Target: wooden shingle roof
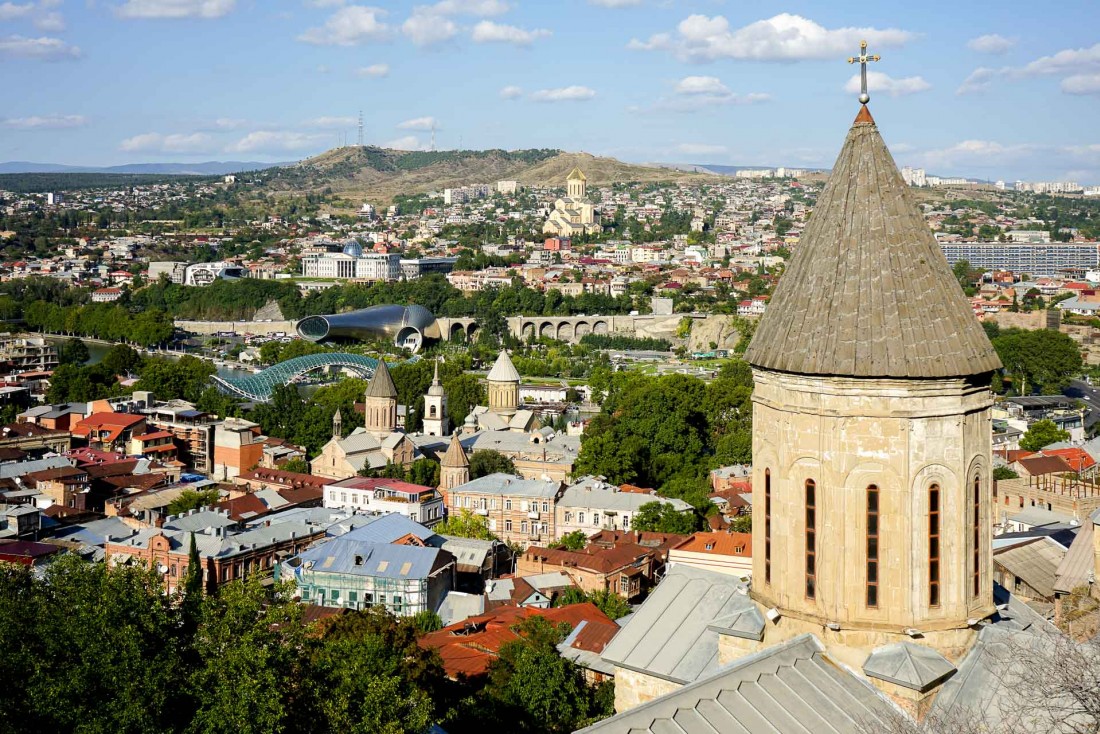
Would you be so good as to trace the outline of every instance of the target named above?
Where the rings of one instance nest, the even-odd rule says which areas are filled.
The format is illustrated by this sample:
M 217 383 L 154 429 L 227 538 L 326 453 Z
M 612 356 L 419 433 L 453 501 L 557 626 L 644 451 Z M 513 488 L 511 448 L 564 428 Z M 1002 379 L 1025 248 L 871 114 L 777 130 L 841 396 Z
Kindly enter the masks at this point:
M 756 331 L 744 358 L 755 367 L 802 374 L 860 377 L 927 378 L 961 377 L 991 372 L 1002 365 L 970 307 L 943 254 L 903 180 L 871 116 L 864 108 L 856 119 L 797 248 Z

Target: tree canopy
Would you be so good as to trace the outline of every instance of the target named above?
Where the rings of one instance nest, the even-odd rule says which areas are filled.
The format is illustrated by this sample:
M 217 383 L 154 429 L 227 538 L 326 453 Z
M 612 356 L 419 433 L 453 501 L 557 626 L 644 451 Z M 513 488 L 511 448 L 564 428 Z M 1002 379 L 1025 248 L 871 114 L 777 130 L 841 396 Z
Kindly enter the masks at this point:
M 1069 440 L 1070 434 L 1066 431 L 1058 428 L 1052 420 L 1043 419 L 1031 425 L 1020 440 L 1020 448 L 1029 451 L 1038 451 L 1049 444 Z

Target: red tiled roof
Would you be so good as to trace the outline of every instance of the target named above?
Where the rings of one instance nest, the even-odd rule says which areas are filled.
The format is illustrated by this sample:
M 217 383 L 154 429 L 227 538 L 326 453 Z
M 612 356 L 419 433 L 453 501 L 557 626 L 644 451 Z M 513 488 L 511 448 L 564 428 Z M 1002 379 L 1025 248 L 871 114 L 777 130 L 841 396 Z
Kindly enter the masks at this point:
M 1076 471 L 1082 471 L 1095 465 L 1096 463 L 1092 456 L 1082 449 L 1078 447 L 1069 447 L 1071 448 L 1053 449 L 1045 449 L 1040 452 L 1042 456 L 1059 456 L 1065 459 L 1068 464 Z
M 164 430 L 155 431 L 138 436 L 133 436 L 133 440 L 144 441 L 163 438 L 173 438 L 173 434 Z
M 1018 463 L 1029 475 L 1034 476 L 1063 472 L 1073 472 L 1074 470 L 1066 460 L 1060 456 L 1040 456 L 1020 459 Z
M 674 548 L 676 550 L 751 558 L 752 548 L 752 533 L 698 532 Z
M 471 677 L 484 675 L 504 644 L 520 639 L 512 629 L 515 624 L 530 617 L 541 616 L 554 623 L 566 622 L 575 628 L 582 621 L 599 625 L 615 625 L 608 617 L 590 602 L 550 609 L 521 608 L 510 606 L 503 606 L 423 636 L 418 643 L 423 647 L 436 649 L 442 659 L 447 675 L 453 679 L 461 675 Z
M 384 478 L 372 478 L 355 476 L 338 482 L 337 486 L 364 490 L 382 489 L 391 490 L 405 494 L 416 495 L 431 491 L 433 488 L 392 479 Z

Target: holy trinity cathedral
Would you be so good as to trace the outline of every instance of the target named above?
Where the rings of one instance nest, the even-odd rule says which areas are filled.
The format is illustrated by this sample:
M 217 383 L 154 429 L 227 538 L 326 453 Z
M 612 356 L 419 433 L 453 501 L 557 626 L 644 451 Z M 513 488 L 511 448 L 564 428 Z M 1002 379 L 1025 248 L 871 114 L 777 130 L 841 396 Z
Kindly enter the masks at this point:
M 580 234 L 598 233 L 602 230 L 601 217 L 594 204 L 588 200 L 586 190 L 587 182 L 586 175 L 576 166 L 567 177 L 567 189 L 566 196 L 556 200 L 554 207 L 544 225 L 543 233 L 561 237 L 570 237 Z
M 899 714 L 913 722 L 931 716 L 982 721 L 1014 731 L 1050 731 L 1010 717 L 1012 694 L 1000 684 L 994 651 L 1011 639 L 1053 629 L 1042 617 L 1010 598 L 995 598 L 991 564 L 991 376 L 1001 366 L 889 152 L 868 109 L 866 94 L 801 240 L 745 355 L 753 370 L 753 570 L 751 585 L 676 565 L 602 652 L 603 662 L 614 667 L 617 715 L 582 731 L 604 734 L 754 732 L 895 732 Z

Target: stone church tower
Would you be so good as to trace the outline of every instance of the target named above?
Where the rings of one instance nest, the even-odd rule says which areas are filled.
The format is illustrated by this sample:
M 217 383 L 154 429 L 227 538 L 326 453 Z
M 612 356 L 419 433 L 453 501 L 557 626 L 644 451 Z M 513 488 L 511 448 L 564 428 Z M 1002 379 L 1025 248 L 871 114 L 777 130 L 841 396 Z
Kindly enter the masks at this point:
M 438 370 L 438 359 L 435 363 L 433 380 L 424 399 L 423 434 L 433 436 L 446 436 L 448 431 L 447 397 L 439 379 Z
M 451 435 L 451 439 L 447 450 L 441 461 L 440 485 L 439 489 L 444 498 L 444 504 L 450 508 L 448 492 L 457 487 L 470 481 L 469 460 L 459 440 L 459 435 L 457 431 Z
M 905 640 L 929 646 L 956 661 L 974 640 L 976 622 L 994 613 L 991 559 L 991 374 L 1001 366 L 865 106 L 855 120 L 798 247 L 744 356 L 753 368 L 753 597 L 769 614 L 763 646 L 806 632 L 818 633 L 838 659 L 860 666 L 873 646 Z
M 489 409 L 493 412 L 505 416 L 513 416 L 517 410 L 519 403 L 519 391 L 520 376 L 510 359 L 506 351 L 502 350 L 495 363 L 487 376 L 488 397 Z
M 586 178 L 579 168 L 575 167 L 570 173 L 567 179 L 567 197 L 576 200 L 582 200 L 586 199 Z
M 380 359 L 375 372 L 368 384 L 365 393 L 366 422 L 365 428 L 379 440 L 395 432 L 397 423 L 397 402 L 398 394 L 387 366 L 384 361 Z

